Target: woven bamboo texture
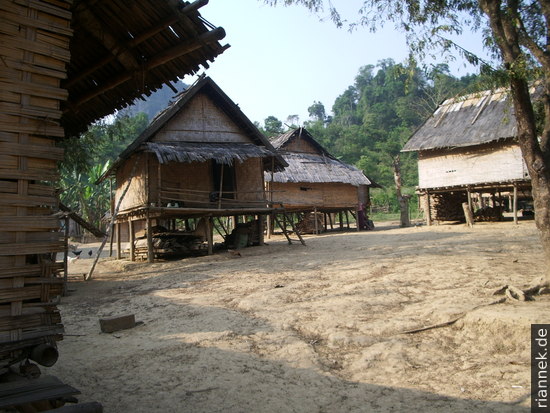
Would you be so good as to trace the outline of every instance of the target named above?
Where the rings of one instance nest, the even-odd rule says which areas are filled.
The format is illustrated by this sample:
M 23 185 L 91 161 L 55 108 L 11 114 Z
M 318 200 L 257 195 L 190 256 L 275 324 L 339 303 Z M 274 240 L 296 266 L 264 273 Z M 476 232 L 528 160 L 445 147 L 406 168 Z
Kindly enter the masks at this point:
M 55 215 L 59 201 L 51 183 L 58 178 L 57 163 L 63 156 L 63 151 L 55 146 L 56 140 L 65 134 L 60 124 L 62 103 L 69 95 L 59 84 L 65 76 L 65 66 L 70 61 L 69 44 L 71 36 L 71 2 L 64 0 L 0 0 L 0 42 L 1 46 L 0 86 L 0 369 L 26 356 L 32 347 L 45 343 L 54 343 L 62 338 L 63 328 L 60 315 L 55 303 L 62 290 L 63 263 L 56 263 L 56 254 L 65 250 L 63 237 L 59 230 L 59 220 Z

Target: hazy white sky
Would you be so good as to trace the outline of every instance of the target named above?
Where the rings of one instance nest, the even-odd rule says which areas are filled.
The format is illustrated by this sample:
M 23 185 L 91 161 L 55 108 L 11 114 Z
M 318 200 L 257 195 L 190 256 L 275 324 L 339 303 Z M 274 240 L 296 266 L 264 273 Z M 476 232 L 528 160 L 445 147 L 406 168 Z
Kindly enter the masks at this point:
M 338 29 L 328 17 L 314 15 L 302 6 L 272 7 L 264 5 L 262 0 L 210 0 L 209 4 L 200 9 L 201 15 L 214 25 L 224 27 L 227 36 L 219 43 L 230 43 L 231 47 L 215 60 L 206 72 L 243 111 L 251 121 L 263 122 L 266 117 L 272 115 L 285 122 L 289 115 L 299 115 L 300 123 L 308 119 L 308 108 L 315 101 L 322 101 L 328 114 L 336 98 L 352 85 L 360 67 L 369 64 L 375 65 L 379 60 L 390 58 L 401 63 L 408 55 L 403 35 L 389 26 L 374 34 L 362 27 L 351 33 L 345 29 Z M 333 4 L 350 20 L 362 4 L 362 0 L 333 0 Z M 463 67 L 461 63 L 454 63 L 452 67 L 454 74 L 461 76 L 476 71 L 471 67 Z M 465 37 L 463 47 L 471 49 L 482 43 L 478 35 Z M 195 79 L 187 76 L 183 81 L 190 83 Z

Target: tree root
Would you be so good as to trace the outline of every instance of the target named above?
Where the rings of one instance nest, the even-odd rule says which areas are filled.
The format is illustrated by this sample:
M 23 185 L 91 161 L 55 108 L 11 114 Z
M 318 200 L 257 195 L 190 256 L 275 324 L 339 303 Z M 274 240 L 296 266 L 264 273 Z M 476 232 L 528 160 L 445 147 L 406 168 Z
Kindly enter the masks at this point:
M 493 295 L 504 295 L 512 301 L 533 301 L 535 300 L 534 296 L 539 295 L 546 294 L 550 294 L 550 286 L 546 283 L 542 283 L 524 290 L 523 290 L 511 285 L 506 285 L 499 289 L 494 292 Z
M 402 332 L 398 334 L 412 334 L 433 329 L 445 327 L 453 324 L 465 316 L 469 313 L 479 308 L 498 304 L 506 302 L 506 298 L 501 298 L 501 299 L 485 304 L 479 305 L 469 310 L 462 313 L 458 316 L 448 321 L 427 326 L 411 330 L 402 331 Z

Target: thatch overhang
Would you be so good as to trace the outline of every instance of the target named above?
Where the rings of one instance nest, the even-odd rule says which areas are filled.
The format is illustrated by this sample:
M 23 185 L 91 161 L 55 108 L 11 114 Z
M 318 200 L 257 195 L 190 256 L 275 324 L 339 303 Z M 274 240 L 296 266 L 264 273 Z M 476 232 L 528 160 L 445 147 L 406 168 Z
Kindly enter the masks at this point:
M 281 183 L 338 183 L 349 184 L 355 186 L 365 185 L 372 186 L 372 182 L 360 170 L 353 166 L 344 163 L 336 159 L 320 154 L 285 152 L 280 152 L 283 157 L 288 164 L 284 171 L 277 172 L 273 174 L 273 181 Z M 266 173 L 266 180 L 271 180 L 271 176 Z
M 198 9 L 207 4 L 209 0 L 198 0 L 191 3 L 178 0 L 137 0 L 133 1 L 119 0 L 74 0 L 72 7 L 72 37 L 70 45 L 70 62 L 67 67 L 67 77 L 60 86 L 68 91 L 68 98 L 62 106 L 63 113 L 61 122 L 68 137 L 83 132 L 89 124 L 131 104 L 137 98 L 144 98 L 165 85 L 173 87 L 170 82 L 177 82 L 186 75 L 194 74 L 200 69 L 199 65 L 205 67 L 230 46 L 217 42 L 225 37 L 224 28 L 216 28 L 201 17 Z
M 479 145 L 497 141 L 515 139 L 517 135 L 517 127 L 513 109 L 508 91 L 504 89 L 493 91 L 486 91 L 446 100 L 437 109 L 411 137 L 402 150 L 403 152 L 414 151 L 420 151 L 436 149 L 465 147 Z
M 159 142 L 147 142 L 145 145 L 146 150 L 155 154 L 160 164 L 165 164 L 171 162 L 181 162 L 185 163 L 194 162 L 204 162 L 212 159 L 221 164 L 232 165 L 235 161 L 242 162 L 250 158 L 263 158 L 276 156 L 274 152 L 265 148 L 251 144 L 239 143 L 197 143 L 175 142 L 171 143 Z
M 296 129 L 292 129 L 270 140 L 272 144 L 288 165 L 284 170 L 273 174 L 273 181 L 281 183 L 341 183 L 355 185 L 353 186 L 365 185 L 373 187 L 380 187 L 379 185 L 368 178 L 362 171 L 355 167 L 344 163 L 334 157 L 314 139 L 307 129 L 301 127 Z M 304 140 L 316 153 L 302 152 L 285 149 L 298 140 Z M 271 181 L 271 175 L 265 174 L 266 181 Z
M 247 135 L 256 146 L 260 149 L 257 153 L 264 159 L 263 166 L 265 171 L 282 171 L 287 164 L 270 142 L 244 114 L 240 109 L 210 77 L 201 77 L 197 82 L 176 96 L 174 100 L 152 120 L 146 130 L 120 154 L 109 170 L 104 173 L 98 182 L 113 174 L 122 162 L 129 158 L 133 153 L 146 148 L 146 144 L 176 115 L 180 112 L 191 99 L 199 93 L 204 93 L 208 95 Z M 187 144 L 193 144 L 197 152 L 206 153 L 213 144 L 188 142 Z M 224 158 L 237 159 L 231 153 L 227 153 L 211 159 L 219 159 L 222 163 Z M 205 147 L 200 149 L 201 144 Z

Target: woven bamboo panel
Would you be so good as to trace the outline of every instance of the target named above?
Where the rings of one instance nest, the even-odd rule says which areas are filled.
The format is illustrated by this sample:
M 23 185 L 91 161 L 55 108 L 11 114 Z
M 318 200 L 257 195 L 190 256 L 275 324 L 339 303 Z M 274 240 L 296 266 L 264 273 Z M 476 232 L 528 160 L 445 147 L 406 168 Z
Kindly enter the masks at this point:
M 59 84 L 66 76 L 65 68 L 70 59 L 69 42 L 72 34 L 70 0 L 0 0 L 0 42 L 2 46 L 2 64 L 0 68 L 0 211 L 0 352 L 0 369 L 25 356 L 34 346 L 44 343 L 54 343 L 62 337 L 63 328 L 60 315 L 54 303 L 63 289 L 62 264 L 57 262 L 56 255 L 64 250 L 62 234 L 58 232 L 60 221 L 53 215 L 57 210 L 58 202 L 52 182 L 58 179 L 57 162 L 63 158 L 63 151 L 54 145 L 57 138 L 65 135 L 59 123 L 61 116 L 61 102 L 67 99 L 68 93 Z

